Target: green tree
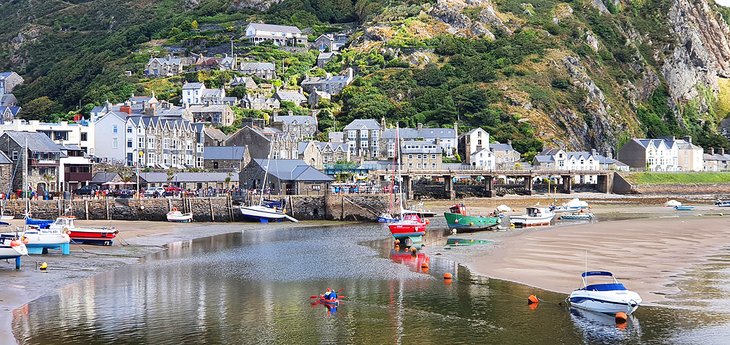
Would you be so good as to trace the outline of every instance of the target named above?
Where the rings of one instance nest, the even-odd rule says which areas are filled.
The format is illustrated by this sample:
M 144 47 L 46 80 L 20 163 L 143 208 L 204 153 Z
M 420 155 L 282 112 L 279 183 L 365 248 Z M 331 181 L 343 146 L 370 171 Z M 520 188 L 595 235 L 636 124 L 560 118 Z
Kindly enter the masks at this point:
M 54 119 L 53 114 L 60 111 L 61 107 L 57 103 L 46 96 L 41 96 L 43 97 L 36 98 L 26 103 L 22 108 L 20 115 L 21 118 L 30 120 L 51 121 Z
M 195 31 L 197 31 L 199 29 L 199 25 L 197 21 L 198 20 L 193 20 L 190 24 L 191 29 Z

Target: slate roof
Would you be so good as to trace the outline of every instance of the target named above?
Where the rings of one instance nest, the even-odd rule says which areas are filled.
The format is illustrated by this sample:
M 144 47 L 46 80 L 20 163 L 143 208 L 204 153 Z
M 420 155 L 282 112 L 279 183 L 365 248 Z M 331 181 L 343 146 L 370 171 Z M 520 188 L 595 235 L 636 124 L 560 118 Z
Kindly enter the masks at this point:
M 227 135 L 219 129 L 214 127 L 206 127 L 203 132 L 211 138 L 215 140 L 223 141 L 227 139 Z
M 210 146 L 204 148 L 203 158 L 206 160 L 237 160 L 239 161 L 243 159 L 245 151 L 245 147 L 241 146 Z
M 179 172 L 174 174 L 171 180 L 168 181 L 168 176 L 166 172 L 144 172 L 146 173 L 139 173 L 140 179 L 148 183 L 184 183 L 207 182 L 225 182 L 226 178 L 230 176 L 231 182 L 237 182 L 239 179 L 239 174 L 220 172 Z
M 10 160 L 4 152 L 0 151 L 0 164 L 12 164 L 11 160 Z
M 456 131 L 451 128 L 422 128 L 421 130 L 410 128 L 400 128 L 399 133 L 399 137 L 402 139 L 413 139 L 417 138 L 430 139 L 443 139 L 447 138 L 456 139 Z M 382 138 L 387 139 L 395 139 L 397 129 L 387 129 L 383 131 Z
M 0 72 L 0 80 L 3 80 L 11 76 L 11 75 L 16 72 L 10 71 L 6 71 L 4 72 Z
M 91 179 L 90 183 L 100 184 L 112 181 L 115 179 L 119 176 L 117 173 L 111 172 L 98 172 L 93 175 L 92 181 Z
M 272 24 L 256 23 L 249 23 L 248 27 L 258 30 L 273 32 L 279 32 L 296 34 L 300 34 L 302 33 L 300 29 L 296 27 L 292 26 L 276 25 Z
M 280 116 L 274 116 L 274 122 L 282 122 L 289 125 L 293 124 L 295 122 L 298 124 L 303 124 L 308 122 L 315 125 L 317 124 L 316 118 L 312 116 L 299 116 L 295 115 L 289 116 L 290 115 Z
M 376 130 L 380 129 L 380 125 L 376 120 L 372 119 L 355 119 L 343 129 L 346 130 L 355 130 L 364 128 L 370 130 Z
M 327 60 L 332 58 L 335 54 L 334 52 L 320 52 L 317 59 L 320 60 Z
M 21 146 L 25 145 L 27 138 L 27 148 L 32 152 L 61 153 L 59 146 L 51 140 L 48 136 L 43 133 L 39 132 L 6 131 L 4 133 L 8 135 L 15 143 Z
M 267 159 L 254 159 L 257 165 L 258 165 L 264 169 L 268 166 L 268 173 L 283 181 L 302 181 L 325 182 L 333 181 L 333 179 L 316 169 L 308 165 L 302 160 L 273 160 L 269 163 Z
M 276 91 L 276 96 L 283 101 L 290 101 L 296 103 L 304 102 L 307 100 L 305 96 L 298 91 L 300 90 L 284 90 L 280 89 Z
M 0 106 L 0 114 L 4 114 L 7 110 L 8 111 L 13 115 L 11 116 L 16 117 L 19 112 L 20 112 L 21 108 L 22 107 L 16 106 L 11 106 L 13 107 L 5 106 Z
M 204 84 L 202 83 L 194 82 L 196 83 L 185 83 L 183 86 L 183 90 L 193 90 L 197 89 L 204 88 Z
M 430 154 L 441 154 L 442 150 L 441 146 L 427 141 L 404 141 L 401 146 L 403 154 L 425 153 Z
M 268 71 L 274 71 L 275 67 L 273 63 L 267 62 L 242 62 L 239 67 L 239 70 L 243 71 L 250 70 L 259 71 L 257 70 Z
M 230 81 L 231 86 L 234 86 L 243 85 L 247 88 L 257 88 L 257 84 L 255 82 L 252 77 L 248 77 L 244 76 L 245 77 L 235 77 Z
M 490 150 L 494 152 L 499 151 L 515 151 L 512 145 L 511 144 L 494 142 L 496 143 L 491 143 L 489 144 Z

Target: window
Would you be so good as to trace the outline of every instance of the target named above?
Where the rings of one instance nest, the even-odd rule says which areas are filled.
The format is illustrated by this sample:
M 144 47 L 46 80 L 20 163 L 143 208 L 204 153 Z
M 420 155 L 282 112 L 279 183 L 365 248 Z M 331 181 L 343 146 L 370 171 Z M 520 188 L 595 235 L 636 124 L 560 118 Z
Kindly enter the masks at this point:
M 477 141 L 477 145 L 482 145 L 482 140 L 480 139 L 478 140 Z
M 118 127 L 117 125 L 113 125 L 112 128 L 113 133 L 116 134 L 118 133 Z
M 213 169 L 218 169 L 218 163 L 219 162 L 215 161 L 213 163 Z
M 143 148 L 144 146 L 144 138 L 140 138 L 142 137 L 138 138 L 138 148 Z
M 133 128 L 130 126 L 128 126 L 127 129 L 127 133 L 133 133 Z
M 132 139 L 128 139 L 127 142 L 127 146 L 128 148 L 132 148 L 133 147 L 133 143 Z
M 119 148 L 118 147 L 118 140 L 117 138 L 113 138 L 112 144 L 112 148 L 115 149 Z
M 433 159 L 436 159 L 436 155 L 434 154 L 433 153 L 431 158 Z
M 19 156 L 19 152 L 17 151 L 13 151 L 12 154 L 12 160 L 14 161 L 18 160 Z
M 87 133 L 82 133 L 80 134 L 81 138 L 80 140 L 83 141 L 87 141 Z

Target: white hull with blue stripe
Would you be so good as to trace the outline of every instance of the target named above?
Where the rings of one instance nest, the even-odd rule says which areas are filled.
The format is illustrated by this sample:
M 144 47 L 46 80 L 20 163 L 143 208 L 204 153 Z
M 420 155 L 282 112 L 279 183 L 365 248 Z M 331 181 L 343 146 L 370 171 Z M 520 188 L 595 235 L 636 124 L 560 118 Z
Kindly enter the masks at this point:
M 623 312 L 629 315 L 636 311 L 641 304 L 642 300 L 638 293 L 626 289 L 623 284 L 619 283 L 610 272 L 602 271 L 591 271 L 582 273 L 583 287 L 577 289 L 570 294 L 569 301 L 572 307 L 601 313 L 614 314 L 619 312 Z M 614 280 L 611 283 L 587 284 L 587 277 L 594 277 L 597 276 L 609 277 Z
M 257 205 L 251 206 L 242 206 L 240 209 L 243 216 L 250 219 L 257 220 L 262 222 L 277 221 L 283 220 L 285 219 L 294 222 L 298 222 L 298 220 L 278 210 L 271 208 L 263 206 Z

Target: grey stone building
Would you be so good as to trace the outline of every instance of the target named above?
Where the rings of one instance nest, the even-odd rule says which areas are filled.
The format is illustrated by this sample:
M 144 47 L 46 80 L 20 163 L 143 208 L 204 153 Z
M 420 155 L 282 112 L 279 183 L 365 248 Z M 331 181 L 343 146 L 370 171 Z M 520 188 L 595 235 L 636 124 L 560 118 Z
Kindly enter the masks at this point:
M 272 123 L 272 127 L 276 128 L 282 131 L 282 132 L 292 134 L 299 140 L 313 137 L 317 132 L 317 119 L 313 116 L 298 116 L 288 115 L 284 116 L 274 115 Z
M 268 193 L 280 195 L 293 195 L 322 194 L 326 191 L 333 179 L 301 160 L 278 160 L 254 159 L 241 171 L 239 180 L 242 188 L 253 190 L 257 189 L 261 190 L 264 178 L 267 171 L 265 191 Z
M 231 171 L 240 172 L 249 162 L 251 158 L 249 153 L 244 146 L 214 146 L 212 147 L 206 147 L 203 154 L 204 160 L 204 168 L 209 171 L 216 171 L 220 172 Z
M 0 150 L 12 161 L 13 171 L 17 171 L 13 179 L 12 186 L 13 190 L 21 189 L 23 176 L 23 160 L 27 160 L 27 174 L 26 189 L 30 187 L 39 193 L 47 191 L 58 191 L 59 166 L 62 153 L 58 145 L 51 140 L 48 136 L 40 132 L 5 131 L 0 138 Z

